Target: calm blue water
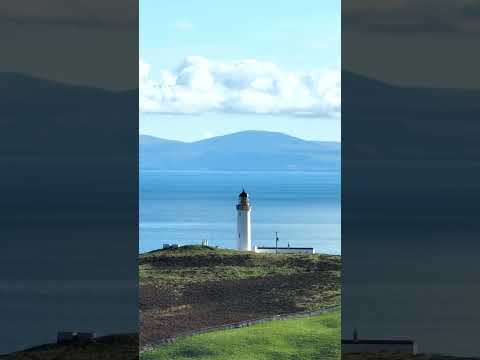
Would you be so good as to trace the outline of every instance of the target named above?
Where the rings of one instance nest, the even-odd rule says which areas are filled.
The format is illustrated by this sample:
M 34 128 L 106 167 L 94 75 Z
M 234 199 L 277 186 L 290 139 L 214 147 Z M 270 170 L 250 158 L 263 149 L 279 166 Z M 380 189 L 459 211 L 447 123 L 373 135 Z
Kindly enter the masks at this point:
M 252 245 L 274 245 L 275 231 L 279 233 L 279 246 L 286 246 L 288 241 L 293 246 L 313 246 L 317 252 L 336 254 L 340 254 L 340 172 L 195 172 L 150 171 L 140 170 L 140 252 L 161 248 L 163 243 L 200 244 L 202 239 L 208 239 L 210 245 L 231 248 L 235 248 L 236 220 L 236 212 L 235 205 L 243 186 L 249 194 L 252 210 Z

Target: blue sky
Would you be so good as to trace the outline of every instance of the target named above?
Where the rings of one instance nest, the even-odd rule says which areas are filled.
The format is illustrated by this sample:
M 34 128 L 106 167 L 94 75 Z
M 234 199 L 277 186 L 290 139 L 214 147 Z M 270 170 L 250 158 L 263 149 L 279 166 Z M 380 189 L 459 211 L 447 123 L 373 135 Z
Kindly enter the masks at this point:
M 340 141 L 339 95 L 340 43 L 340 1 L 255 1 L 229 2 L 208 0 L 200 1 L 162 2 L 151 0 L 140 0 L 140 49 L 141 67 L 140 133 L 172 139 L 188 141 L 250 129 L 279 131 L 307 139 Z

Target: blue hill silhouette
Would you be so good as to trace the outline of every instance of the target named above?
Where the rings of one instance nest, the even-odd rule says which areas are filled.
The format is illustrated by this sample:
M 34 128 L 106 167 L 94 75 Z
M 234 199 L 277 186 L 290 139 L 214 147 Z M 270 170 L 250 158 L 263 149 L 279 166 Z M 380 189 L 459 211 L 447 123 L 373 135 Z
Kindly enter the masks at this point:
M 340 143 L 330 142 L 307 141 L 278 132 L 256 131 L 244 131 L 190 143 L 167 140 L 144 135 L 140 136 L 140 168 L 147 168 L 178 170 L 299 170 L 306 171 L 340 169 Z

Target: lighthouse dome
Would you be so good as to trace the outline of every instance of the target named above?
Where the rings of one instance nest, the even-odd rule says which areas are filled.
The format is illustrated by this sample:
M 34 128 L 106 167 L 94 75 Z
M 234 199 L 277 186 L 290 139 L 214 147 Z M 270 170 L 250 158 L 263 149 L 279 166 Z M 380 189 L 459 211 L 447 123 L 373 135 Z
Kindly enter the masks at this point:
M 242 191 L 239 196 L 239 197 L 244 198 L 248 197 L 248 195 L 243 188 Z

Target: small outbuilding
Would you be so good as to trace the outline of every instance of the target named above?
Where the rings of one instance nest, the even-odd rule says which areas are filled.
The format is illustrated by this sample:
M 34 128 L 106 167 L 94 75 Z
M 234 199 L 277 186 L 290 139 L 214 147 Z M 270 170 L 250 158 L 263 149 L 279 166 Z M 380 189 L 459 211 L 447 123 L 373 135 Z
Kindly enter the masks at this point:
M 91 342 L 95 340 L 96 338 L 96 334 L 93 332 L 78 332 L 77 335 L 77 341 L 80 342 Z
M 177 244 L 168 244 L 164 243 L 163 246 L 163 248 L 164 250 L 169 249 L 176 249 L 180 246 Z
M 93 332 L 78 332 L 66 331 L 62 331 L 57 333 L 57 343 L 60 344 L 66 344 L 77 343 L 90 342 L 95 341 L 97 335 Z
M 57 343 L 60 344 L 71 343 L 75 341 L 75 338 L 77 334 L 75 332 L 67 331 L 62 331 L 57 333 Z
M 415 341 L 411 340 L 392 340 L 384 339 L 380 340 L 372 339 L 358 339 L 358 333 L 355 329 L 353 339 L 349 340 L 342 339 L 342 353 L 367 353 L 390 352 L 399 352 L 411 354 L 417 354 L 417 345 Z

